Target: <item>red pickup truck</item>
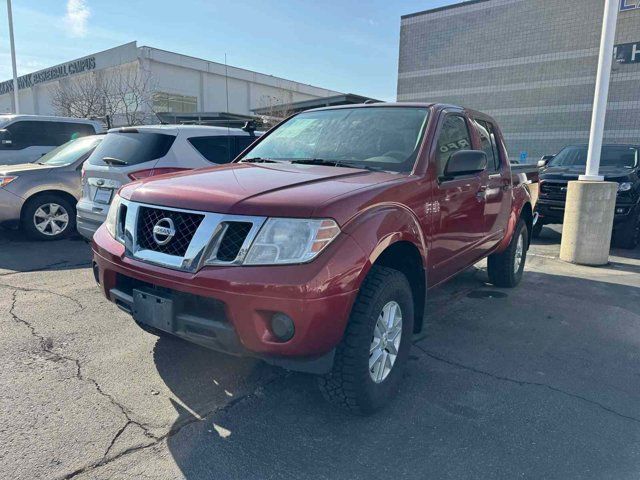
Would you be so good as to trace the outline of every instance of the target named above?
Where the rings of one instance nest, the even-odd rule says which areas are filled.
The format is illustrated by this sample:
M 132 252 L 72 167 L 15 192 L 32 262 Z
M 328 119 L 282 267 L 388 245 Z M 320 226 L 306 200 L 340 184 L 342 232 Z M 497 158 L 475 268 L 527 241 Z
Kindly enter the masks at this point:
M 490 116 L 451 105 L 402 103 L 362 105 L 319 109 L 294 115 L 261 137 L 231 164 L 134 182 L 123 187 L 113 201 L 108 218 L 93 238 L 94 273 L 106 296 L 133 317 L 143 329 L 159 335 L 170 334 L 221 352 L 257 357 L 285 368 L 318 374 L 320 387 L 327 399 L 358 413 L 371 413 L 385 404 L 398 388 L 414 334 L 423 328 L 428 291 L 487 256 L 490 282 L 499 287 L 516 287 L 522 276 L 533 223 L 532 207 L 527 184 L 512 174 L 500 129 Z

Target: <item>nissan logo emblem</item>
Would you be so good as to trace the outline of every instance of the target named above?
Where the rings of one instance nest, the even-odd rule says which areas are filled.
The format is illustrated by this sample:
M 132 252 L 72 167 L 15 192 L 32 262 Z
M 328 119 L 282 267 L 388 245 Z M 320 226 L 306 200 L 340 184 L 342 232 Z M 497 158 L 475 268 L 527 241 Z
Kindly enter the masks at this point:
M 157 221 L 153 228 L 152 232 L 154 241 L 160 246 L 163 246 L 170 242 L 170 240 L 174 237 L 176 232 L 174 223 L 171 218 L 166 217 Z

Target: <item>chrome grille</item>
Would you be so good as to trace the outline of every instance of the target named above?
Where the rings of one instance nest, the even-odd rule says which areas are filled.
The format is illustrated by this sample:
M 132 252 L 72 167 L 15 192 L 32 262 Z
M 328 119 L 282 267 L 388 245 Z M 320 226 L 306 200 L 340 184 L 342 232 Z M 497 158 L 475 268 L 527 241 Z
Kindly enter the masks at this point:
M 122 203 L 126 207 L 124 215 L 124 230 L 122 238 L 125 248 L 125 253 L 128 257 L 173 269 L 191 272 L 195 272 L 206 265 L 222 265 L 226 266 L 241 265 L 251 245 L 267 217 L 225 214 L 210 212 L 185 210 L 139 203 L 123 199 Z M 171 219 L 157 225 L 164 228 L 157 232 L 154 239 L 153 229 L 161 219 Z M 173 230 L 173 236 L 167 241 L 166 229 Z
M 567 183 L 563 183 L 559 182 L 558 183 L 552 182 L 542 182 L 540 185 L 540 195 L 550 199 L 554 199 L 563 200 L 566 198 L 567 187 Z
M 147 207 L 140 207 L 139 212 L 139 217 L 137 229 L 137 239 L 139 247 L 141 248 L 176 256 L 184 256 L 196 231 L 203 219 L 205 215 L 170 210 L 166 210 Z M 155 240 L 153 236 L 153 229 L 157 222 L 164 218 L 170 218 L 173 222 L 175 226 L 175 234 L 166 245 L 159 245 Z
M 225 262 L 231 262 L 235 260 L 243 244 L 253 225 L 252 223 L 244 222 L 228 222 L 223 236 L 221 240 L 217 251 L 216 258 L 218 261 Z

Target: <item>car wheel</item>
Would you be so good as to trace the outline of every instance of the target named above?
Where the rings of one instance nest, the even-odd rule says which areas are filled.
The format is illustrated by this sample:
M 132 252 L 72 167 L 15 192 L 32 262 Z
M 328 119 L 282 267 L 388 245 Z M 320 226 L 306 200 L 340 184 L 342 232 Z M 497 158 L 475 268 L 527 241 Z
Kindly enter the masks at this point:
M 488 269 L 489 281 L 497 287 L 512 288 L 518 285 L 521 281 L 525 265 L 528 246 L 528 235 L 527 226 L 521 218 L 518 223 L 514 234 L 509 245 L 505 251 L 493 254 L 488 257 Z
M 625 249 L 635 249 L 640 242 L 640 216 L 633 221 L 628 222 L 615 231 L 613 239 L 613 244 L 617 247 Z
M 55 240 L 67 237 L 75 231 L 76 219 L 76 213 L 74 205 L 65 198 L 59 195 L 51 194 L 44 194 L 28 200 L 22 212 L 21 225 L 26 234 L 35 239 L 40 240 Z
M 540 236 L 542 229 L 544 225 L 543 224 L 539 219 L 533 226 L 532 229 L 532 238 L 536 239 Z
M 407 278 L 399 271 L 387 267 L 374 266 L 368 274 L 359 291 L 342 341 L 337 348 L 332 371 L 319 379 L 320 389 L 327 400 L 352 412 L 365 415 L 370 414 L 385 406 L 397 392 L 410 349 L 414 318 L 412 291 Z

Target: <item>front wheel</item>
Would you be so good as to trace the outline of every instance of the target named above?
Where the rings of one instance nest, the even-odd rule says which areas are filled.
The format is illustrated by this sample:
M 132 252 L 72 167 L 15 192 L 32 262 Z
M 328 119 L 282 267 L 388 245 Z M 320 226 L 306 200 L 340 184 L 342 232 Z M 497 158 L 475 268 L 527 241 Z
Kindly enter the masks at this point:
M 399 271 L 387 267 L 374 266 L 361 286 L 342 341 L 337 348 L 332 371 L 319 379 L 319 386 L 326 399 L 339 406 L 358 414 L 370 414 L 385 406 L 397 392 L 410 349 L 414 318 L 412 291 L 407 278 Z
M 32 238 L 38 240 L 54 240 L 65 238 L 70 235 L 75 231 L 76 219 L 76 213 L 74 205 L 62 196 L 55 194 L 43 194 L 35 197 L 29 200 L 24 207 L 21 220 L 22 227 L 26 234 Z
M 512 288 L 518 285 L 521 281 L 525 265 L 528 245 L 528 232 L 526 223 L 520 218 L 510 243 L 506 250 L 500 253 L 494 253 L 488 257 L 488 269 L 489 281 L 497 287 Z

